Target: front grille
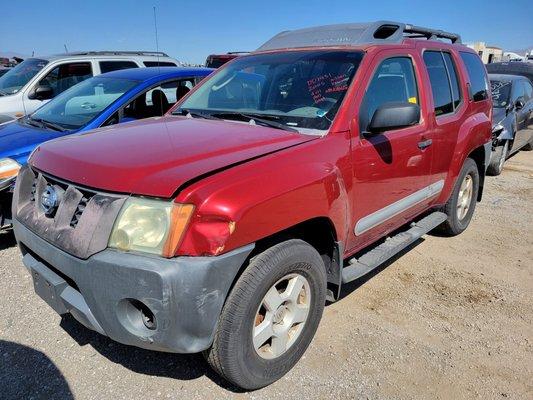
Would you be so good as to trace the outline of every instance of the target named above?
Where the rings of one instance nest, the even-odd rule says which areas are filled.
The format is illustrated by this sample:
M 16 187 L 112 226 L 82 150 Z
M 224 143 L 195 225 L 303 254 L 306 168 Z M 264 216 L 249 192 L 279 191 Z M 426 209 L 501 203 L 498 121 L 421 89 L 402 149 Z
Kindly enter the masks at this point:
M 58 179 L 25 166 L 20 172 L 13 200 L 16 211 L 16 219 L 39 236 L 61 249 L 79 258 L 86 258 L 106 248 L 113 224 L 127 196 L 100 192 Z M 49 204 L 43 205 L 43 194 L 49 185 L 54 187 L 59 200 L 50 213 Z
M 70 226 L 73 228 L 76 228 L 82 215 L 85 210 L 88 203 L 92 197 L 92 195 L 90 195 L 84 194 L 82 198 L 81 198 L 79 202 L 72 218 L 70 222 Z

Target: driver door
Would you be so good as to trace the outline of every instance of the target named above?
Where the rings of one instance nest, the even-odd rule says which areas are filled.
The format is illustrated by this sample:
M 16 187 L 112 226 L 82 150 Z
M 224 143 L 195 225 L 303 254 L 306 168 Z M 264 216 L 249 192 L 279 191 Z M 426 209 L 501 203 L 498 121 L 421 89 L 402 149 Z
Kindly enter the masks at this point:
M 425 97 L 420 95 L 423 91 L 421 86 L 422 78 L 414 66 L 423 64 L 417 53 L 407 51 L 400 54 L 392 51 L 381 52 L 374 60 L 372 76 L 358 109 L 358 124 L 359 132 L 352 137 L 352 152 L 354 189 L 352 210 L 354 218 L 352 229 L 352 241 L 347 243 L 347 250 L 358 250 L 403 224 L 427 207 L 435 190 L 430 184 L 430 179 L 432 152 L 431 140 L 427 135 L 428 129 L 427 125 Z M 389 130 L 378 134 L 370 134 L 367 129 L 377 108 L 391 102 L 405 102 L 417 104 L 421 107 L 421 117 L 418 124 L 406 128 Z

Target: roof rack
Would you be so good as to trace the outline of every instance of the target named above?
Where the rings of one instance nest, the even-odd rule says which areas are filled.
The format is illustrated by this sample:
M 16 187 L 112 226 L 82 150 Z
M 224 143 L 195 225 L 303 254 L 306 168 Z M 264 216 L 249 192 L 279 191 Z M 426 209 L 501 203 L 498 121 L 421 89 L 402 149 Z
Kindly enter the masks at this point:
M 345 46 L 367 44 L 401 43 L 406 38 L 425 38 L 429 40 L 442 39 L 448 39 L 453 43 L 461 43 L 460 35 L 443 31 L 420 27 L 408 24 L 390 21 L 378 21 L 370 23 L 353 23 L 321 26 L 281 32 L 273 37 L 257 49 L 258 51 L 289 48 L 293 48 L 317 46 Z
M 76 52 L 66 53 L 66 55 L 76 56 L 93 55 L 134 55 L 151 56 L 155 56 L 168 57 L 167 53 L 155 51 L 82 51 L 80 52 Z

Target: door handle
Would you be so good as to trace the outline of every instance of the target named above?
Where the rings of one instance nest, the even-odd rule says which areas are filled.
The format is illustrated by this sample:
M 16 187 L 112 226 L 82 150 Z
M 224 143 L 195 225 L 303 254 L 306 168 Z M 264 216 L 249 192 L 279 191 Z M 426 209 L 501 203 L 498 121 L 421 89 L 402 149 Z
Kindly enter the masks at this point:
M 420 142 L 418 144 L 419 149 L 423 150 L 424 149 L 432 145 L 432 139 L 428 139 Z

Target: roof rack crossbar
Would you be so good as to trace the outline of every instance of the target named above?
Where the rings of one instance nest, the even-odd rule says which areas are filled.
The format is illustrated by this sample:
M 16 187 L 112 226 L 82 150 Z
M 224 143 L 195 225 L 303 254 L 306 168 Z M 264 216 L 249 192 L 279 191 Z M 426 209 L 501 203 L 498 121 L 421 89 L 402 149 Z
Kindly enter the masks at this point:
M 83 51 L 79 52 L 75 52 L 67 53 L 69 55 L 134 55 L 151 56 L 155 56 L 168 57 L 167 53 L 156 51 Z
M 460 35 L 440 30 L 436 30 L 417 26 L 408 24 L 406 24 L 403 30 L 404 33 L 409 34 L 421 35 L 429 40 L 432 40 L 437 38 L 448 39 L 453 43 L 461 43 L 461 39 Z

